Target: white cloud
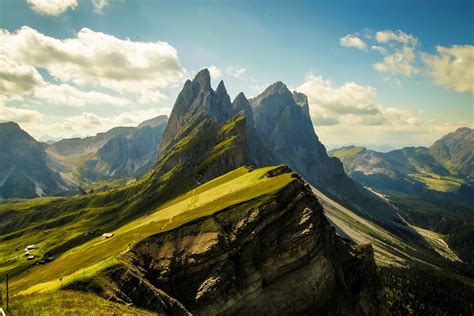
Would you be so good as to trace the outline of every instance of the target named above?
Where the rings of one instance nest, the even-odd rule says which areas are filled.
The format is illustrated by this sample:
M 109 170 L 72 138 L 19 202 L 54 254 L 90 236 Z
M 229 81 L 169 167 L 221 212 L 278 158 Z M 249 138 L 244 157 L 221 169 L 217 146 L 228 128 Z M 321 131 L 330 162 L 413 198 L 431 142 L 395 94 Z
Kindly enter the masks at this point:
M 6 122 L 11 121 L 19 123 L 40 123 L 43 118 L 40 112 L 31 110 L 14 107 L 6 106 L 5 103 L 7 98 L 0 96 L 0 122 Z
M 399 30 L 395 31 L 389 30 L 386 30 L 382 31 L 378 31 L 375 36 L 375 39 L 380 43 L 385 43 L 393 41 L 401 43 L 405 45 L 413 45 L 413 46 L 417 44 L 417 40 L 413 35 L 405 33 Z
M 374 69 L 381 72 L 386 72 L 408 76 L 410 76 L 419 72 L 418 68 L 414 66 L 415 58 L 415 52 L 413 48 L 405 46 L 398 50 L 394 53 L 390 55 L 384 57 L 383 61 L 378 63 L 374 64 Z
M 362 50 L 366 50 L 367 48 L 367 44 L 357 36 L 355 35 L 349 34 L 341 38 L 340 39 L 340 45 L 344 46 L 345 47 L 354 47 Z
M 100 13 L 104 7 L 108 5 L 109 0 L 92 0 L 92 3 L 94 7 L 95 11 L 96 12 Z
M 214 66 L 210 66 L 206 67 L 209 71 L 211 78 L 216 81 L 220 79 L 222 76 L 222 72 L 219 67 L 212 65 Z
M 459 92 L 474 92 L 474 46 L 470 45 L 459 46 L 455 45 L 450 48 L 448 48 L 441 46 L 437 46 L 437 55 L 423 54 L 422 59 L 428 67 L 430 73 L 434 81 L 438 85 L 443 86 Z
M 161 91 L 148 89 L 141 91 L 140 94 L 138 101 L 142 104 L 157 104 L 164 100 L 168 99 L 169 98 L 160 92 Z
M 225 73 L 230 76 L 237 78 L 239 78 L 246 72 L 246 68 L 241 68 L 233 66 L 229 66 L 225 67 Z
M 77 5 L 77 0 L 27 0 L 27 2 L 32 9 L 38 13 L 44 15 L 56 16 L 66 11 L 68 8 L 75 9 Z
M 25 126 L 28 132 L 31 132 L 33 136 L 38 138 L 45 135 L 56 135 L 64 138 L 79 135 L 83 136 L 94 135 L 99 132 L 104 132 L 116 126 L 135 126 L 144 121 L 160 115 L 169 115 L 171 110 L 168 108 L 158 110 L 154 109 L 139 111 L 124 112 L 119 115 L 111 116 L 101 116 L 88 112 L 83 112 L 82 114 L 64 118 L 64 117 L 49 118 L 50 123 L 45 126 Z
M 72 86 L 65 84 L 56 85 L 50 84 L 44 84 L 46 85 L 36 88 L 33 94 L 37 98 L 49 104 L 76 107 L 91 105 L 100 105 L 123 106 L 130 105 L 131 101 L 125 98 L 113 96 L 108 94 L 94 91 L 82 91 Z
M 43 83 L 43 79 L 34 67 L 26 65 L 21 65 L 3 55 L 0 55 L 0 93 L 11 96 L 18 96 L 35 88 Z
M 69 82 L 79 85 L 93 85 L 105 87 L 119 91 L 132 91 L 145 88 L 166 87 L 178 82 L 184 75 L 185 71 L 179 62 L 176 50 L 166 42 L 136 42 L 119 39 L 113 36 L 85 28 L 81 29 L 74 38 L 60 40 L 42 34 L 31 28 L 24 26 L 14 34 L 4 30 L 0 34 L 0 49 L 6 56 L 20 64 L 45 68 L 51 76 L 62 82 Z
M 374 87 L 360 85 L 354 82 L 347 82 L 339 86 L 335 86 L 330 80 L 324 80 L 321 76 L 307 75 L 304 83 L 295 89 L 307 95 L 310 107 L 310 112 L 314 122 L 317 125 L 338 125 L 338 124 L 355 126 L 362 125 L 374 126 L 375 125 L 408 125 L 419 124 L 416 115 L 408 111 L 396 108 L 383 106 L 376 101 L 376 91 Z
M 374 45 L 373 46 L 372 44 L 371 49 L 380 53 L 384 55 L 388 54 L 387 53 L 387 50 L 384 48 L 380 46 Z

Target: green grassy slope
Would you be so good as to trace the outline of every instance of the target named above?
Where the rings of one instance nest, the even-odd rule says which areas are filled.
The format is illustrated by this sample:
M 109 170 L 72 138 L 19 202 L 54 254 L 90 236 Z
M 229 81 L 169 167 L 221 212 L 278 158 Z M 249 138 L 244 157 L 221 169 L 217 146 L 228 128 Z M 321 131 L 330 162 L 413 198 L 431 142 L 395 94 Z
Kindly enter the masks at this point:
M 154 234 L 172 229 L 200 217 L 209 215 L 229 206 L 238 204 L 248 201 L 255 203 L 261 203 L 292 181 L 292 174 L 288 173 L 269 178 L 264 175 L 274 167 L 269 167 L 250 171 L 245 168 L 240 168 L 206 183 L 155 208 L 150 212 L 110 231 L 115 235 L 111 238 L 105 239 L 99 235 L 94 235 L 92 239 L 84 239 L 76 244 L 71 244 L 70 248 L 53 261 L 44 265 L 33 266 L 23 256 L 24 252 L 23 248 L 28 244 L 36 244 L 39 248 L 32 253 L 42 254 L 43 250 L 47 250 L 62 242 L 59 236 L 63 233 L 63 238 L 67 238 L 67 233 L 62 226 L 50 229 L 47 233 L 32 235 L 28 234 L 11 239 L 7 244 L 15 244 L 17 251 L 11 251 L 12 247 L 2 243 L 0 249 L 3 269 L 15 272 L 11 284 L 12 293 L 19 293 L 25 294 L 41 291 L 51 291 L 83 277 L 88 277 L 97 272 L 119 262 L 120 254 L 124 252 L 136 242 Z M 75 227 L 77 235 L 79 231 L 89 231 L 88 221 L 81 221 L 67 228 Z M 58 200 L 50 198 L 44 201 L 44 205 L 53 204 Z M 32 201 L 18 203 L 19 209 L 22 205 L 26 213 L 28 208 L 21 203 L 32 203 Z M 67 204 L 68 199 L 62 199 L 62 203 Z M 72 198 L 71 202 L 75 203 L 76 198 Z
M 192 134 L 175 144 L 154 169 L 137 182 L 121 188 L 107 192 L 101 192 L 89 195 L 64 198 L 44 198 L 20 202 L 10 201 L 0 203 L 0 220 L 1 224 L 0 241 L 0 273 L 8 271 L 13 274 L 21 273 L 29 268 L 32 263 L 23 257 L 25 245 L 37 244 L 41 250 L 32 252 L 39 257 L 60 255 L 65 251 L 91 240 L 104 232 L 112 231 L 141 216 L 152 213 L 161 205 L 196 187 L 199 181 L 199 175 L 210 169 L 214 178 L 235 168 L 214 168 L 214 164 L 221 162 L 228 152 L 237 147 L 239 140 L 234 136 L 239 134 L 244 123 L 243 116 L 239 115 L 221 126 L 205 125 L 192 129 Z M 203 144 L 209 147 L 203 149 Z M 195 152 L 199 152 L 197 158 Z
M 25 315 L 157 315 L 148 311 L 125 305 L 109 301 L 92 294 L 78 292 L 76 291 L 58 291 L 58 292 L 43 294 L 37 294 L 21 297 L 14 298 L 11 302 L 9 315 L 16 315 L 20 316 Z

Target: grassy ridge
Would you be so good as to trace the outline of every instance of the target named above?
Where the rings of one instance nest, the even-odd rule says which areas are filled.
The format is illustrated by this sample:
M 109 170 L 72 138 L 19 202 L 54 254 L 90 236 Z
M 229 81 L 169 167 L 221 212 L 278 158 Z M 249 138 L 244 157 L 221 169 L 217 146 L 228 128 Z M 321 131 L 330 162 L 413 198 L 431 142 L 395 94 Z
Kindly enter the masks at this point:
M 97 237 L 74 247 L 49 264 L 36 266 L 30 268 L 13 279 L 11 285 L 12 293 L 19 293 L 26 294 L 41 291 L 47 291 L 61 287 L 60 276 L 63 284 L 77 279 L 84 275 L 90 276 L 92 272 L 106 267 L 136 242 L 154 234 L 173 229 L 197 218 L 210 215 L 218 211 L 230 206 L 253 200 L 257 203 L 261 202 L 266 197 L 270 197 L 293 180 L 292 174 L 284 174 L 269 178 L 264 175 L 274 167 L 269 167 L 250 171 L 245 168 L 240 168 L 200 186 L 193 190 L 166 203 L 147 215 L 138 218 L 112 231 L 115 236 L 109 239 Z M 45 234 L 43 244 L 50 242 L 48 236 Z

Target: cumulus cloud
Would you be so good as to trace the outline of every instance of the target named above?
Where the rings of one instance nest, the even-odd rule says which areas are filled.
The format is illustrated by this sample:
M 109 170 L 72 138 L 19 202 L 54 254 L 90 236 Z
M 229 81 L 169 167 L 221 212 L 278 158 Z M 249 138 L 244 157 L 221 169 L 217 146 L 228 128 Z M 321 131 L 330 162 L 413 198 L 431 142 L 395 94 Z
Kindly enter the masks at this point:
M 374 69 L 381 72 L 387 72 L 395 74 L 399 74 L 407 76 L 410 76 L 419 72 L 419 69 L 414 65 L 415 57 L 415 52 L 413 48 L 405 46 L 398 50 L 394 53 L 390 55 L 384 57 L 383 61 L 378 63 L 374 64 Z
M 36 69 L 32 66 L 19 64 L 3 55 L 0 55 L 0 93 L 11 96 L 17 96 L 32 90 L 43 83 L 43 79 Z
M 361 50 L 366 50 L 367 48 L 367 44 L 361 39 L 356 35 L 349 34 L 341 38 L 340 39 L 340 45 L 346 47 L 353 47 L 357 48 Z
M 315 124 L 328 126 L 337 124 L 352 125 L 364 125 L 368 126 L 381 125 L 409 125 L 418 124 L 415 114 L 408 111 L 390 107 L 386 107 L 380 104 L 376 100 L 376 91 L 374 87 L 360 85 L 354 82 L 346 82 L 339 86 L 335 86 L 331 81 L 323 79 L 322 76 L 307 75 L 303 84 L 295 89 L 307 95 L 309 102 L 311 115 Z
M 374 45 L 373 46 L 372 44 L 371 49 L 380 53 L 384 55 L 388 54 L 387 53 L 387 50 L 384 48 L 380 46 Z
M 237 78 L 239 78 L 246 72 L 246 68 L 242 68 L 233 66 L 229 66 L 225 67 L 225 73 L 230 76 Z
M 68 8 L 75 9 L 77 5 L 77 0 L 27 0 L 27 2 L 32 9 L 36 12 L 40 14 L 45 15 L 56 16 L 66 11 Z
M 49 104 L 66 106 L 77 107 L 89 105 L 100 105 L 123 106 L 130 105 L 131 101 L 125 98 L 113 96 L 108 94 L 94 91 L 82 91 L 72 86 L 65 84 L 56 85 L 50 84 L 46 84 L 34 90 L 34 96 L 39 99 L 48 103 Z
M 405 45 L 413 45 L 413 46 L 417 44 L 417 40 L 413 35 L 405 33 L 399 30 L 395 31 L 389 30 L 386 30 L 382 31 L 378 31 L 375 36 L 375 39 L 380 43 L 385 43 L 393 41 L 401 43 Z
M 422 59 L 427 66 L 434 81 L 437 85 L 443 86 L 459 92 L 474 92 L 474 46 L 470 45 L 459 46 L 455 45 L 450 48 L 441 46 L 437 46 L 437 54 L 433 55 L 427 54 L 422 54 Z
M 212 79 L 217 81 L 218 80 L 222 77 L 222 72 L 219 67 L 212 65 L 214 66 L 210 66 L 206 67 L 209 71 L 210 75 Z
M 102 116 L 89 112 L 84 112 L 78 115 L 67 117 L 63 117 L 49 118 L 49 124 L 41 126 L 33 125 L 25 126 L 28 132 L 31 132 L 33 136 L 38 138 L 45 135 L 56 135 L 60 137 L 72 137 L 76 135 L 94 135 L 99 132 L 104 132 L 116 126 L 135 126 L 144 121 L 159 115 L 169 115 L 171 109 L 167 108 L 165 108 L 158 110 L 154 109 L 139 111 L 124 112 L 118 115 L 112 116 Z
M 85 28 L 81 29 L 74 38 L 60 40 L 44 35 L 29 27 L 24 26 L 14 34 L 4 30 L 0 34 L 0 50 L 9 58 L 20 64 L 36 67 L 45 68 L 52 77 L 61 82 L 69 82 L 79 85 L 92 85 L 105 87 L 119 91 L 133 91 L 137 89 L 160 87 L 166 87 L 179 81 L 183 76 L 185 72 L 179 61 L 175 48 L 165 42 L 135 42 L 128 40 L 123 40 L 110 35 Z
M 33 110 L 25 109 L 14 107 L 7 106 L 5 103 L 7 98 L 0 96 L 0 122 L 6 122 L 11 121 L 19 123 L 40 123 L 43 118 L 42 114 L 38 112 Z

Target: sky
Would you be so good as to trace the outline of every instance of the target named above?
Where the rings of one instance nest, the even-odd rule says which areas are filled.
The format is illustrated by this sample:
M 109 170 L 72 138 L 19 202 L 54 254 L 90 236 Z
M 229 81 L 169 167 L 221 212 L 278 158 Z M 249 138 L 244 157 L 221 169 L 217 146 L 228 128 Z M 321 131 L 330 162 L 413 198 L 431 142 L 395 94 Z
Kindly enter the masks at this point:
M 35 138 L 43 140 L 92 135 L 119 125 L 136 126 L 142 121 L 161 114 L 169 114 L 184 82 L 205 66 L 210 70 L 214 88 L 223 79 L 232 99 L 242 90 L 247 97 L 255 97 L 274 81 L 283 81 L 290 89 L 305 93 L 308 97 L 311 115 L 316 132 L 323 143 L 331 147 L 350 144 L 361 145 L 389 144 L 394 147 L 426 145 L 461 126 L 473 127 L 474 105 L 474 1 L 380 1 L 337 0 L 333 1 L 242 1 L 210 0 L 204 1 L 116 0 L 0 0 L 0 121 L 15 121 Z

